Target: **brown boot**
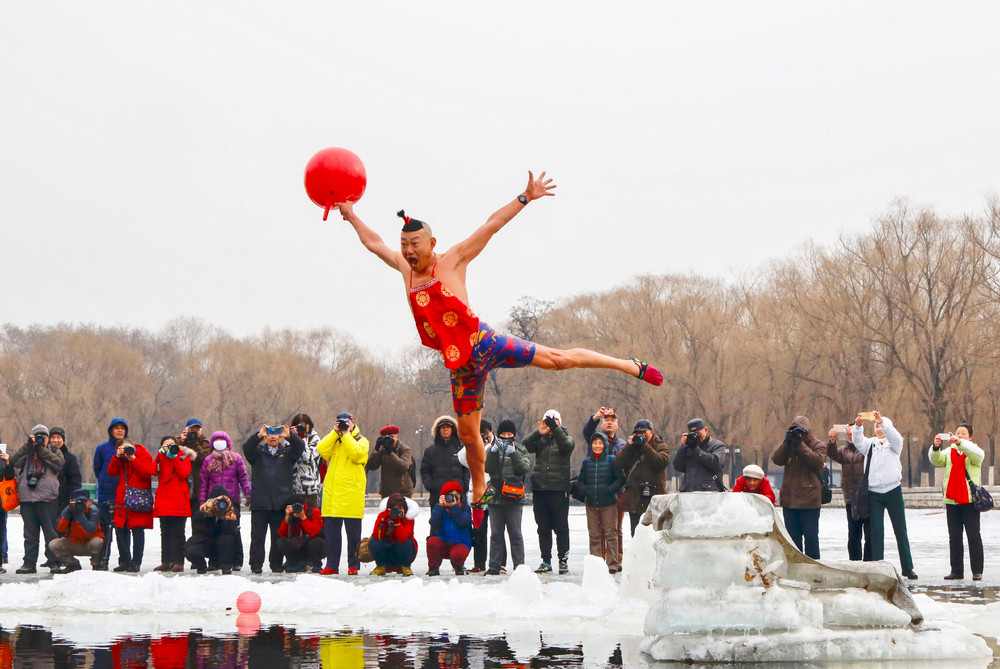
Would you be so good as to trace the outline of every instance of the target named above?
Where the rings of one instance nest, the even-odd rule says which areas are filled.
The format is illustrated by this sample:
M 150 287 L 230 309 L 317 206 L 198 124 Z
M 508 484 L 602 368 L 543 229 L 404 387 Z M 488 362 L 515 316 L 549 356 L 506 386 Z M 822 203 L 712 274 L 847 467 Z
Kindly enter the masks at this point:
M 162 572 L 166 572 L 171 570 L 171 565 L 168 563 L 164 563 L 152 569 L 153 571 Z
M 172 567 L 171 571 L 179 573 L 184 571 L 184 567 L 183 563 L 175 563 Z

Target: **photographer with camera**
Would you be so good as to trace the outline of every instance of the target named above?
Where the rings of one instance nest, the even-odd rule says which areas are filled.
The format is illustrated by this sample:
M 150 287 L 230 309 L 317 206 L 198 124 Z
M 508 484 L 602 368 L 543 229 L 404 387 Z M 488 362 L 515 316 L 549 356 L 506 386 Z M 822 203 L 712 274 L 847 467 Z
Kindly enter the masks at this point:
M 108 468 L 111 462 L 116 456 L 119 442 L 128 436 L 128 424 L 121 418 L 115 417 L 110 422 L 107 429 L 108 440 L 100 444 L 96 447 L 92 462 L 92 467 L 97 483 L 97 503 L 100 509 L 100 514 L 102 530 L 105 536 L 105 542 L 97 570 L 108 570 L 112 541 L 113 523 L 118 477 L 108 474 Z M 125 564 L 120 554 L 119 556 L 119 566 Z
M 960 423 L 953 433 L 941 433 L 936 435 L 928 455 L 932 466 L 945 468 L 942 483 L 943 501 L 945 505 L 950 551 L 950 571 L 945 580 L 964 580 L 964 562 L 963 529 L 967 537 L 973 581 L 981 581 L 983 577 L 984 555 L 980 521 L 981 512 L 973 502 L 971 485 L 981 486 L 983 464 L 986 452 L 973 441 L 973 427 L 967 423 Z
M 383 499 L 397 493 L 407 497 L 412 497 L 415 481 L 413 477 L 415 470 L 411 449 L 399 440 L 399 427 L 394 425 L 387 425 L 380 430 L 380 435 L 376 442 L 373 450 L 369 455 L 366 467 L 366 471 L 373 471 L 380 470 L 379 493 Z
M 210 490 L 209 496 L 192 517 L 192 537 L 185 543 L 184 554 L 198 574 L 205 574 L 207 570 L 206 560 L 219 565 L 223 574 L 230 574 L 235 564 L 241 557 L 237 550 L 239 535 L 239 528 L 237 522 L 236 505 L 228 495 L 227 490 L 224 485 L 215 485 Z
M 726 446 L 719 440 L 710 438 L 709 432 L 703 419 L 695 418 L 687 422 L 687 432 L 681 434 L 680 440 L 681 448 L 677 453 L 673 463 L 674 469 L 684 475 L 680 488 L 680 492 L 705 491 L 724 491 L 725 487 L 722 480 L 727 454 Z
M 464 565 L 472 546 L 472 517 L 471 508 L 466 502 L 462 485 L 456 481 L 447 481 L 441 486 L 439 499 L 432 509 L 430 519 L 431 536 L 427 539 L 428 569 L 427 576 L 438 576 L 443 559 L 449 559 L 457 576 L 466 574 Z
M 60 566 L 52 572 L 64 574 L 82 569 L 76 556 L 90 556 L 92 566 L 96 566 L 99 561 L 104 542 L 104 535 L 100 525 L 100 508 L 92 503 L 89 492 L 84 489 L 79 489 L 72 493 L 70 501 L 62 511 L 56 529 L 60 536 L 49 542 L 49 548 Z
M 347 553 L 348 575 L 357 575 L 361 564 L 356 551 L 361 538 L 361 526 L 364 513 L 367 478 L 365 467 L 368 457 L 369 441 L 361 433 L 351 412 L 341 412 L 337 417 L 334 430 L 321 440 L 318 446 L 319 453 L 328 464 L 323 493 L 322 511 L 327 553 L 327 564 L 319 573 L 326 575 L 338 574 L 342 543 L 341 527 L 343 527 L 347 538 Z
M 796 547 L 806 555 L 814 559 L 820 559 L 818 528 L 822 499 L 822 475 L 826 454 L 826 446 L 822 441 L 812 436 L 810 431 L 811 423 L 806 416 L 796 416 L 785 434 L 784 440 L 772 454 L 771 459 L 774 464 L 784 466 L 780 492 L 780 502 L 785 526 Z
M 412 563 L 416 556 L 418 547 L 414 535 L 414 518 L 420 513 L 417 503 L 399 493 L 395 493 L 382 500 L 369 545 L 377 565 L 370 574 L 383 577 L 387 572 L 400 572 L 404 576 L 412 575 Z
M 324 521 L 321 512 L 305 495 L 294 494 L 288 498 L 284 518 L 278 530 L 278 546 L 285 559 L 284 571 L 288 573 L 299 573 L 320 565 L 326 553 L 326 547 L 322 534 L 324 527 Z
M 524 439 L 524 448 L 535 457 L 531 475 L 532 503 L 542 561 L 535 573 L 550 573 L 552 569 L 552 538 L 554 533 L 556 539 L 559 574 L 567 574 L 570 539 L 568 519 L 569 509 L 569 491 L 571 476 L 571 457 L 576 444 L 567 429 L 561 425 L 561 414 L 554 409 L 548 409 L 535 429 Z
M 887 510 L 894 532 L 903 576 L 914 581 L 919 577 L 913 570 L 913 562 L 906 525 L 904 500 L 901 487 L 902 471 L 901 458 L 904 441 L 902 436 L 890 419 L 873 411 L 874 438 L 865 437 L 862 413 L 857 415 L 852 431 L 852 441 L 862 455 L 870 459 L 868 482 L 868 501 L 872 543 L 872 561 L 884 560 L 884 515 Z
M 498 436 L 486 449 L 485 471 L 488 476 L 488 485 L 494 492 L 489 508 L 490 539 L 489 566 L 484 575 L 498 575 L 505 570 L 507 554 L 504 532 L 508 534 L 513 569 L 524 563 L 524 543 L 521 528 L 524 497 L 524 479 L 530 468 L 530 460 L 524 446 L 516 441 L 516 426 L 512 420 L 502 420 L 498 427 Z
M 198 510 L 200 504 L 199 493 L 201 489 L 201 474 L 205 460 L 212 453 L 211 443 L 203 437 L 203 430 L 201 421 L 196 418 L 191 418 L 186 423 L 185 428 L 181 431 L 180 439 L 177 443 L 189 449 L 196 454 L 191 458 L 192 471 L 190 477 L 191 484 L 189 496 L 190 510 L 191 514 Z
M 121 564 L 112 571 L 118 572 L 139 572 L 144 550 L 144 531 L 153 527 L 153 498 L 151 481 L 153 474 L 153 459 L 145 447 L 123 438 L 117 447 L 116 456 L 108 466 L 109 474 L 118 478 L 114 517 L 115 535 Z
M 64 465 L 63 454 L 49 444 L 49 431 L 44 425 L 35 425 L 29 438 L 11 458 L 10 463 L 17 475 L 17 488 L 20 501 L 20 512 L 23 524 L 24 556 L 23 566 L 15 571 L 19 574 L 35 574 L 39 548 L 39 532 L 44 536 L 46 557 L 51 569 L 55 569 L 58 563 L 47 546 L 56 536 L 56 517 L 58 513 L 59 473 Z
M 318 450 L 319 436 L 314 428 L 314 424 L 310 416 L 304 413 L 298 413 L 291 419 L 291 430 L 305 442 L 305 449 L 297 462 L 293 471 L 293 493 L 308 497 L 311 505 L 317 507 L 322 494 L 323 480 L 321 473 L 321 465 L 324 461 Z
M 180 444 L 171 436 L 166 436 L 161 439 L 161 445 L 154 460 L 153 467 L 154 474 L 158 477 L 158 485 L 155 494 L 153 510 L 154 516 L 159 519 L 161 538 L 161 564 L 153 570 L 179 572 L 184 571 L 184 557 L 183 552 L 185 540 L 184 532 L 187 519 L 191 516 L 188 480 L 192 469 L 192 462 L 197 456 L 195 451 Z
M 231 439 L 225 431 L 216 431 L 211 436 L 212 453 L 206 459 L 202 467 L 201 486 L 199 497 L 201 504 L 209 499 L 209 491 L 219 484 L 226 489 L 228 497 L 232 502 L 237 524 L 239 526 L 241 514 L 241 501 L 249 502 L 251 490 L 250 482 L 242 455 L 233 451 Z M 232 568 L 238 571 L 242 568 L 244 551 L 241 534 L 237 533 L 236 560 Z
M 647 419 L 640 419 L 635 423 L 632 436 L 628 437 L 626 445 L 616 456 L 615 464 L 625 482 L 621 496 L 623 508 L 629 514 L 631 537 L 635 535 L 635 530 L 653 495 L 665 494 L 666 490 L 666 471 L 670 461 L 669 447 L 659 434 L 654 431 L 651 421 Z
M 262 573 L 265 551 L 264 542 L 270 533 L 270 544 L 267 555 L 271 571 L 279 574 L 282 570 L 282 555 L 277 545 L 278 531 L 285 514 L 286 501 L 292 493 L 293 467 L 305 449 L 304 441 L 286 425 L 271 426 L 264 424 L 258 432 L 249 436 L 243 445 L 244 456 L 251 467 L 251 493 L 250 497 L 251 535 L 249 562 L 252 573 L 258 574 Z

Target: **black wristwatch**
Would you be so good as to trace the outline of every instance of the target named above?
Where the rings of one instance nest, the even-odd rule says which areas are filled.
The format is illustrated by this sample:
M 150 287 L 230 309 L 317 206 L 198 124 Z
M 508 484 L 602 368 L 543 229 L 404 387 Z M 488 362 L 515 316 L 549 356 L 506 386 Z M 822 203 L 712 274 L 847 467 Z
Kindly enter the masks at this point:
M 527 205 L 528 204 L 528 200 L 526 196 L 522 193 L 517 196 L 517 200 L 523 205 Z

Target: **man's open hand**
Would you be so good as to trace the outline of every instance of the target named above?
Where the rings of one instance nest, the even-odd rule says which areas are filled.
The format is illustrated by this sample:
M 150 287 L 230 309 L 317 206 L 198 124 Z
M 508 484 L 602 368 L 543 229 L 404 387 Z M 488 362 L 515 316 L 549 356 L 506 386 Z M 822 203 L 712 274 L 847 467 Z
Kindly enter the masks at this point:
M 545 179 L 546 174 L 544 170 L 536 180 L 533 174 L 530 170 L 528 184 L 524 192 L 525 195 L 529 201 L 537 199 L 544 196 L 554 196 L 555 192 L 550 192 L 557 187 L 551 178 Z

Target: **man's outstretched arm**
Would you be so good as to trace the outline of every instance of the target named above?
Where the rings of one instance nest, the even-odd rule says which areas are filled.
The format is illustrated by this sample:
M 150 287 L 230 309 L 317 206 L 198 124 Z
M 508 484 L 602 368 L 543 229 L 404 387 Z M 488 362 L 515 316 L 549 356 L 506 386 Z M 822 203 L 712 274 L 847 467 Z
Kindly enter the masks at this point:
M 479 255 L 492 237 L 527 205 L 516 198 L 492 214 L 485 223 L 466 239 L 449 249 L 449 253 L 454 252 L 457 263 L 462 264 L 467 263 Z M 552 189 L 556 188 L 551 179 L 545 179 L 546 173 L 542 172 L 536 180 L 530 170 L 528 184 L 523 194 L 528 202 L 546 196 L 554 196 Z
M 347 202 L 334 205 L 340 210 L 342 216 L 354 229 L 365 248 L 371 252 L 392 268 L 400 271 L 403 264 L 403 258 L 400 252 L 389 247 L 380 236 L 365 224 L 353 211 L 353 203 Z

